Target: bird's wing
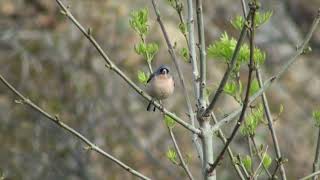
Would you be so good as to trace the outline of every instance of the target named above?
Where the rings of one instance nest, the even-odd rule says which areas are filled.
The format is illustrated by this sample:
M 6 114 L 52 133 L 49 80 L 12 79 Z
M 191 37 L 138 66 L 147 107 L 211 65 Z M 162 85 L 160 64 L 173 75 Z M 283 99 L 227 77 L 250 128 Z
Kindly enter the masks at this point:
M 155 75 L 155 73 L 152 73 L 149 77 L 147 81 L 148 84 Z

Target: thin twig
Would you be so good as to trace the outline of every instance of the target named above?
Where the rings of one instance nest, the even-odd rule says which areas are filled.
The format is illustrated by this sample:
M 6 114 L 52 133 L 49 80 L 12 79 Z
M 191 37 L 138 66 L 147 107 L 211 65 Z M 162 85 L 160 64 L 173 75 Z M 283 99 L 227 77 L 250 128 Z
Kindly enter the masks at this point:
M 210 112 L 213 110 L 216 103 L 218 99 L 223 91 L 224 87 L 227 82 L 233 68 L 236 63 L 237 58 L 239 54 L 240 49 L 243 41 L 246 36 L 248 27 L 247 25 L 247 21 L 249 20 L 251 15 L 249 14 L 247 17 L 245 22 L 244 23 L 238 39 L 235 49 L 233 53 L 231 61 L 221 81 L 211 102 L 204 112 L 202 116 L 209 116 Z
M 224 147 L 217 157 L 215 161 L 211 166 L 208 172 L 212 172 L 216 167 L 222 158 L 225 152 L 235 136 L 240 126 L 244 119 L 245 113 L 248 106 L 249 99 L 250 93 L 249 95 L 252 79 L 252 75 L 254 70 L 254 62 L 253 58 L 254 48 L 254 38 L 255 22 L 254 24 L 255 13 L 258 7 L 257 6 L 257 5 L 253 2 L 249 4 L 250 8 L 250 11 L 248 17 L 250 17 L 250 57 L 249 70 L 247 86 L 245 98 L 243 102 L 243 106 L 239 119 L 234 128 Z
M 253 144 L 254 150 L 255 150 L 259 160 L 262 161 L 263 161 L 263 158 L 260 153 L 257 146 L 255 141 L 253 137 L 254 136 L 249 137 L 251 138 Z M 269 177 L 270 178 L 273 176 L 271 174 L 265 165 L 263 163 L 263 167 L 265 171 Z
M 182 4 L 178 4 L 178 0 L 175 0 L 175 9 L 179 17 L 180 23 L 184 26 L 185 26 L 185 22 L 182 12 L 182 8 L 183 10 L 182 6 L 183 6 Z M 184 32 L 182 32 L 183 35 L 185 39 L 187 45 L 189 48 L 189 41 L 186 33 Z
M 247 136 L 247 141 L 249 152 L 251 159 L 253 159 L 253 151 L 252 146 L 250 142 L 250 138 L 251 137 Z M 254 165 L 252 160 L 251 171 L 252 173 L 253 171 L 253 169 Z
M 48 119 L 53 122 L 57 125 L 70 133 L 74 136 L 81 140 L 83 142 L 88 146 L 88 150 L 92 150 L 100 154 L 108 159 L 112 161 L 133 175 L 139 177 L 139 178 L 148 180 L 150 179 L 139 172 L 133 169 L 116 158 L 106 152 L 89 140 L 81 134 L 63 122 L 62 122 L 58 116 L 54 116 L 45 111 L 35 104 L 29 99 L 27 98 L 23 95 L 16 89 L 0 74 L 0 79 L 3 84 L 8 88 L 16 95 L 20 98 L 21 98 L 21 103 L 27 105 L 44 116 Z
M 180 159 L 180 164 L 188 176 L 190 180 L 193 180 L 194 179 L 188 167 L 183 158 L 182 154 L 178 145 L 175 138 L 172 128 L 167 126 L 169 133 L 174 145 L 176 151 L 178 155 L 179 161 Z
M 270 131 L 272 138 L 274 146 L 277 159 L 283 159 L 281 153 L 280 148 L 276 134 L 276 132 L 273 126 L 273 122 L 274 122 L 273 118 L 271 114 L 267 98 L 265 93 L 263 91 L 262 96 L 262 101 L 266 116 L 268 123 L 268 127 Z M 286 175 L 283 163 L 279 162 L 278 162 L 280 166 L 280 170 L 281 178 L 284 180 L 286 180 Z M 259 84 L 260 89 L 261 88 L 263 84 L 262 81 L 261 72 L 260 74 L 260 69 L 257 69 L 256 74 L 257 79 Z
M 315 172 L 311 174 L 299 179 L 300 180 L 307 180 L 311 178 L 320 174 L 320 171 L 316 171 L 318 172 Z
M 254 172 L 252 176 L 253 179 L 255 179 L 255 176 L 258 176 L 258 172 L 262 165 L 263 165 L 264 169 L 265 167 L 263 163 L 265 157 L 267 153 L 268 146 L 266 146 L 265 152 L 264 152 L 262 157 L 260 158 L 259 156 L 260 162 L 258 166 Z
M 61 8 L 62 9 L 62 13 L 66 15 L 76 26 L 84 35 L 93 45 L 97 50 L 107 64 L 106 63 L 106 67 L 113 71 L 117 74 L 124 80 L 139 94 L 146 99 L 146 100 L 151 101 L 152 98 L 136 84 L 115 65 L 110 59 L 107 55 L 90 33 L 90 31 L 86 31 L 82 25 L 76 20 L 68 9 L 60 0 L 56 0 L 56 1 Z M 167 109 L 163 109 L 164 113 L 169 116 L 173 119 L 178 123 L 183 126 L 187 129 L 196 134 L 200 134 L 201 132 L 200 130 L 196 128 L 192 125 L 186 122 L 177 116 L 173 113 L 169 112 Z M 153 102 L 154 106 L 159 109 L 162 110 L 161 106 L 158 102 L 154 101 Z
M 232 151 L 230 147 L 228 147 L 228 153 L 231 160 L 231 162 L 237 173 L 240 178 L 241 179 L 243 180 L 247 178 L 247 180 L 249 176 L 245 171 L 246 178 L 245 178 L 240 169 L 241 167 L 237 164 L 234 156 Z M 220 140 L 225 144 L 227 141 L 223 132 L 221 129 L 217 129 L 218 135 L 217 135 Z M 217 120 L 213 112 L 211 112 L 211 118 L 215 124 L 216 122 L 217 124 Z
M 315 158 L 313 164 L 313 171 L 312 171 L 313 173 L 317 171 L 319 166 L 319 161 L 320 145 L 320 128 L 318 128 L 318 132 L 319 130 L 317 140 L 317 144 L 315 152 Z M 318 179 L 317 176 L 314 176 L 313 179 L 314 180 Z
M 237 160 L 240 165 L 240 166 L 242 170 L 245 174 L 246 175 L 246 179 L 250 179 L 250 177 L 249 173 L 241 160 L 240 154 L 237 155 Z

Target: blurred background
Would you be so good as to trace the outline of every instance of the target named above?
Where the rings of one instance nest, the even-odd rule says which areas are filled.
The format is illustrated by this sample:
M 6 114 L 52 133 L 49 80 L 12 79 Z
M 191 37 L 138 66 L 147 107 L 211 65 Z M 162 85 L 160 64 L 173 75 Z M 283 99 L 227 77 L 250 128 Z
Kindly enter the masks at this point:
M 165 156 L 166 151 L 173 146 L 159 112 L 149 113 L 145 111 L 147 103 L 120 78 L 105 68 L 103 60 L 92 46 L 73 24 L 62 15 L 55 1 L 51 0 L 0 0 L 0 73 L 23 94 L 52 114 L 58 114 L 63 121 L 83 134 L 106 151 L 146 175 L 156 179 L 187 179 L 181 168 L 171 163 Z M 0 170 L 7 179 L 19 180 L 56 179 L 135 179 L 128 173 L 110 161 L 95 153 L 86 151 L 83 143 L 36 112 L 25 106 L 13 103 L 16 98 L 4 85 L 0 83 Z M 299 59 L 282 78 L 267 91 L 272 111 L 277 116 L 281 103 L 284 107 L 284 111 L 275 123 L 278 138 L 283 155 L 290 161 L 285 164 L 289 180 L 311 173 L 316 137 L 318 132 L 311 117 L 312 111 L 320 105 L 320 27 L 311 40 L 312 52 L 299 57 Z M 72 14 L 86 27 L 92 27 L 94 36 L 113 61 L 137 83 L 137 70 L 148 70 L 145 62 L 141 56 L 136 55 L 133 48 L 139 41 L 137 34 L 131 29 L 128 22 L 131 11 L 146 6 L 150 13 L 150 31 L 147 42 L 159 42 L 161 48 L 152 65 L 167 64 L 174 68 L 149 1 L 137 0 L 62 0 L 70 6 Z M 320 4 L 319 0 L 292 0 L 276 1 L 262 1 L 262 11 L 273 10 L 273 15 L 270 21 L 258 30 L 256 42 L 259 47 L 267 52 L 267 59 L 263 71 L 264 79 L 274 74 L 295 50 L 308 30 Z M 230 19 L 242 14 L 240 1 L 222 0 L 204 1 L 207 45 L 218 39 L 225 30 L 237 39 L 238 33 L 229 23 Z M 188 160 L 188 164 L 197 180 L 201 178 L 200 165 L 190 139 L 190 134 L 178 125 L 174 129 L 184 155 Z M 178 48 L 185 47 L 184 40 L 177 27 L 179 20 L 174 10 L 163 0 L 159 1 L 160 10 L 172 41 L 177 43 Z M 185 103 L 179 83 L 173 97 L 166 101 L 167 108 L 187 120 Z M 208 65 L 208 84 L 216 88 L 225 69 L 224 65 L 210 59 Z M 218 118 L 238 107 L 237 103 L 227 96 L 222 97 L 216 112 Z M 271 136 L 265 124 L 259 128 L 256 139 L 259 144 L 269 144 L 268 152 L 274 156 Z M 237 175 L 226 157 L 221 167 L 217 168 L 220 179 L 233 179 Z M 231 145 L 235 153 L 248 154 L 245 139 L 239 135 Z M 192 95 L 191 65 L 181 60 L 182 66 L 189 90 Z M 222 144 L 220 140 L 215 139 L 215 152 L 220 151 Z M 233 123 L 223 129 L 228 136 Z M 241 77 L 246 79 L 246 68 Z

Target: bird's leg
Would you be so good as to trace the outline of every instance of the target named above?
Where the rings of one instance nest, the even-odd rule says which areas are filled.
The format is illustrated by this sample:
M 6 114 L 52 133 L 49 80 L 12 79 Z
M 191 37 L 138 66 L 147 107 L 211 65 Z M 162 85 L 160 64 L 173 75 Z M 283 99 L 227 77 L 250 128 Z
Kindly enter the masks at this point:
M 164 106 L 162 102 L 162 101 L 159 100 L 160 108 L 160 110 L 163 114 L 164 112 Z
M 147 107 L 147 111 L 150 111 L 151 107 L 153 103 L 154 99 L 151 99 L 149 102 L 148 106 Z M 155 111 L 154 109 L 153 111 Z M 154 107 L 155 109 L 155 106 Z
M 153 107 L 153 112 L 155 112 L 156 108 L 155 104 L 154 106 L 153 104 L 154 109 Z

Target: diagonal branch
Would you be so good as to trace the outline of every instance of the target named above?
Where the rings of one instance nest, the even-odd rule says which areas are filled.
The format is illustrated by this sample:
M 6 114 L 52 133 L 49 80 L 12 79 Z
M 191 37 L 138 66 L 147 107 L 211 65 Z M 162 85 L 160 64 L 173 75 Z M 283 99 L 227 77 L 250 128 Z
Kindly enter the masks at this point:
M 239 54 L 240 49 L 243 41 L 246 36 L 248 27 L 247 23 L 250 18 L 251 15 L 249 14 L 246 19 L 243 26 L 239 37 L 230 63 L 223 77 L 213 98 L 211 102 L 207 108 L 202 115 L 203 116 L 209 116 L 211 111 L 213 111 L 214 107 L 217 102 L 218 99 L 223 91 L 224 87 L 227 82 L 230 75 L 236 63 L 237 58 Z
M 74 129 L 69 126 L 61 121 L 58 116 L 54 116 L 45 111 L 35 104 L 29 99 L 27 98 L 23 95 L 17 90 L 0 74 L 0 79 L 3 84 L 8 88 L 17 96 L 21 99 L 21 103 L 26 105 L 30 107 L 34 110 L 38 112 L 57 125 L 70 133 L 79 139 L 88 146 L 88 150 L 91 150 L 96 152 L 107 158 L 115 163 L 133 175 L 138 177 L 142 179 L 148 180 L 150 179 L 139 172 L 133 169 L 127 165 L 111 155 L 103 150 L 85 137 Z
M 308 43 L 310 40 L 312 35 L 316 29 L 319 23 L 320 19 L 320 10 L 319 8 L 317 15 L 314 20 L 309 31 L 306 36 L 302 43 L 296 51 L 288 61 L 282 67 L 279 72 L 274 75 L 264 82 L 263 86 L 260 89 L 260 90 L 250 97 L 249 101 L 249 105 L 255 101 L 258 97 L 262 95 L 262 93 L 266 91 L 270 86 L 284 74 L 293 63 L 297 61 L 297 57 L 303 53 L 306 48 Z M 236 110 L 228 115 L 224 118 L 219 121 L 216 126 L 212 126 L 215 131 L 216 129 L 221 127 L 221 126 L 230 122 L 241 113 L 242 106 Z
M 265 92 L 263 92 L 262 95 L 262 101 L 266 116 L 268 123 L 268 127 L 270 131 L 272 138 L 275 150 L 276 156 L 279 161 L 277 161 L 280 167 L 281 178 L 284 180 L 286 180 L 286 175 L 284 167 L 282 162 L 281 161 L 282 157 L 281 153 L 280 148 L 276 134 L 276 132 L 273 126 L 273 118 L 270 111 L 269 105 Z M 259 67 L 256 71 L 256 75 L 259 85 L 260 89 L 262 87 L 263 83 L 263 81 L 261 75 L 261 73 Z M 245 0 L 241 0 L 243 15 L 245 17 L 247 13 Z
M 320 171 L 316 171 L 318 172 L 315 172 L 304 177 L 299 179 L 300 180 L 309 180 L 311 178 L 320 174 Z
M 191 101 L 190 100 L 185 83 L 184 77 L 182 72 L 178 61 L 174 50 L 172 45 L 169 39 L 168 33 L 167 32 L 161 19 L 160 12 L 155 1 L 156 0 L 152 0 L 152 2 L 153 8 L 157 17 L 157 20 L 159 24 L 164 37 L 168 48 L 169 53 L 174 63 L 177 70 L 178 74 L 182 87 L 186 102 L 187 102 L 188 110 L 190 116 L 191 122 L 191 123 L 194 127 L 194 112 L 192 109 Z
M 247 86 L 246 93 L 243 105 L 241 112 L 240 117 L 233 130 L 224 147 L 213 164 L 210 167 L 209 172 L 213 172 L 216 167 L 221 160 L 225 152 L 235 136 L 240 126 L 243 121 L 245 116 L 246 108 L 247 108 L 249 103 L 250 90 L 252 79 L 252 75 L 254 70 L 254 59 L 253 61 L 254 55 L 253 57 L 254 51 L 254 37 L 255 25 L 254 21 L 256 12 L 258 6 L 253 2 L 249 4 L 250 8 L 250 11 L 248 17 L 250 17 L 250 57 L 249 70 Z
M 93 45 L 102 57 L 106 63 L 106 67 L 113 71 L 117 74 L 125 81 L 139 94 L 146 99 L 146 100 L 151 101 L 152 98 L 144 91 L 137 85 L 114 64 L 107 55 L 97 42 L 92 36 L 90 30 L 86 31 L 82 25 L 76 20 L 68 9 L 60 0 L 56 0 L 56 1 L 61 8 L 62 9 L 62 13 L 68 17 L 84 35 Z M 187 129 L 196 134 L 201 134 L 200 130 L 196 128 L 192 125 L 186 122 L 171 112 L 166 109 L 163 109 L 164 113 L 172 118 L 178 123 L 183 126 Z M 162 106 L 157 102 L 154 101 L 154 106 L 162 111 Z
M 179 161 L 180 159 L 180 164 L 188 176 L 190 180 L 193 180 L 194 179 L 188 167 L 183 158 L 182 154 L 178 145 L 176 141 L 176 139 L 173 132 L 172 127 L 167 126 L 169 133 L 174 145 L 176 151 L 178 155 Z

